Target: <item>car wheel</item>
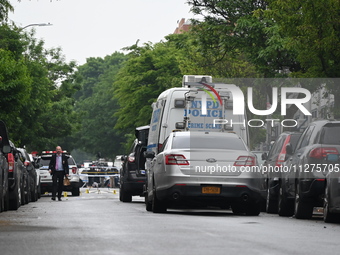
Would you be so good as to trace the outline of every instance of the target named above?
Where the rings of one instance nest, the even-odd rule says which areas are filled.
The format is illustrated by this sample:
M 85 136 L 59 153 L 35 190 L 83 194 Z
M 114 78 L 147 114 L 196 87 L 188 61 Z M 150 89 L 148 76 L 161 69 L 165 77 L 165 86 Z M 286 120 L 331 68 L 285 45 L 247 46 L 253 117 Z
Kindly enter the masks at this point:
M 120 201 L 125 202 L 131 202 L 132 200 L 132 195 L 125 190 L 124 185 L 121 185 L 120 192 Z
M 21 190 L 20 188 L 21 192 L 21 205 L 25 205 L 27 197 L 25 188 L 27 185 L 25 178 L 24 178 L 21 183 Z
M 312 217 L 313 213 L 313 207 L 311 203 L 309 202 L 303 201 L 301 194 L 300 185 L 298 184 L 296 185 L 295 196 L 295 218 L 300 219 L 309 219 Z
M 9 200 L 9 210 L 16 210 L 20 207 L 21 203 L 21 184 L 17 182 L 16 183 L 13 191 L 11 191 L 9 195 L 10 195 L 11 198 Z
M 293 200 L 288 200 L 285 194 L 285 189 L 281 184 L 279 190 L 278 208 L 278 212 L 279 216 L 293 216 L 294 214 L 294 205 Z
M 324 200 L 323 211 L 323 216 L 324 222 L 329 223 L 338 223 L 340 220 L 340 216 L 339 214 L 331 213 L 329 210 L 329 205 L 330 197 L 328 189 L 328 185 L 326 183 L 325 192 Z
M 34 187 L 32 192 L 31 193 L 32 202 L 36 202 L 38 199 L 38 193 L 37 186 L 34 182 Z
M 235 204 L 232 204 L 231 206 L 233 214 L 240 215 L 245 213 L 245 209 L 244 206 L 243 206 L 239 203 Z
M 271 214 L 275 214 L 277 213 L 278 203 L 277 199 L 275 198 L 274 197 L 270 192 L 269 187 L 267 191 L 266 204 L 266 212 Z
M 247 204 L 245 208 L 245 214 L 248 216 L 257 216 L 259 215 L 261 210 L 261 206 L 260 203 L 254 202 L 251 202 L 247 203 Z
M 6 193 L 4 196 L 4 211 L 8 211 L 9 209 L 9 193 L 7 188 Z
M 4 211 L 4 196 L 3 192 L 4 188 L 2 187 L 3 183 L 2 178 L 2 174 L 0 171 L 0 212 Z M 0 169 L 1 172 L 3 170 L 1 169 Z
M 71 194 L 72 192 L 72 196 L 79 196 L 80 195 L 80 191 L 79 187 L 73 187 L 72 190 Z
M 23 203 L 28 204 L 30 201 L 31 203 L 31 192 L 29 183 L 27 181 L 27 186 L 25 192 L 25 202 Z
M 41 190 L 40 183 L 37 187 L 37 193 L 38 191 L 37 195 L 37 198 L 40 199 L 41 197 Z
M 149 203 L 148 194 L 145 194 L 145 201 L 146 211 L 152 211 L 152 204 L 150 201 Z
M 167 207 L 165 202 L 158 199 L 157 196 L 156 191 L 154 188 L 153 192 L 152 209 L 153 213 L 165 213 L 167 211 Z

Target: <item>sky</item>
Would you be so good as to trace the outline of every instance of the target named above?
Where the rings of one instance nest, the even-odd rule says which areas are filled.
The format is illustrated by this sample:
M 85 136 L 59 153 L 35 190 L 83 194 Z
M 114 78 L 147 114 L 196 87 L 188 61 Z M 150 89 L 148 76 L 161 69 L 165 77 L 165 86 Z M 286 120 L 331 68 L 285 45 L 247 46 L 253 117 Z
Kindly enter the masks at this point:
M 186 0 L 22 0 L 19 2 L 16 0 L 9 0 L 14 8 L 14 13 L 9 13 L 9 19 L 15 23 L 18 27 L 24 27 L 31 24 L 51 23 L 51 26 L 31 26 L 24 29 L 29 30 L 33 28 L 36 32 L 35 37 L 45 41 L 45 48 L 61 47 L 67 62 L 74 60 L 80 65 L 86 63 L 86 58 L 93 57 L 104 57 L 118 51 L 124 52 L 121 49 L 135 44 L 138 39 L 140 40 L 138 45 L 148 42 L 157 43 L 164 39 L 165 36 L 174 32 L 178 24 L 176 23 L 182 18 L 189 19 L 195 17 L 190 11 L 190 7 L 186 4 Z

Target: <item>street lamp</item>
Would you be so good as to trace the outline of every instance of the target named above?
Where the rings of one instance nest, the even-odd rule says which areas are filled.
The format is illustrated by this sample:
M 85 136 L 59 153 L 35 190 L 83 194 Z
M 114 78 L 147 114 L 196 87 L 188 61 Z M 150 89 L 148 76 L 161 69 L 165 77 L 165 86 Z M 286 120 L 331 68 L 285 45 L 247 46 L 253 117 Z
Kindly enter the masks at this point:
M 39 23 L 35 24 L 30 24 L 24 27 L 20 28 L 20 31 L 28 27 L 33 26 L 50 26 L 53 24 L 49 23 Z

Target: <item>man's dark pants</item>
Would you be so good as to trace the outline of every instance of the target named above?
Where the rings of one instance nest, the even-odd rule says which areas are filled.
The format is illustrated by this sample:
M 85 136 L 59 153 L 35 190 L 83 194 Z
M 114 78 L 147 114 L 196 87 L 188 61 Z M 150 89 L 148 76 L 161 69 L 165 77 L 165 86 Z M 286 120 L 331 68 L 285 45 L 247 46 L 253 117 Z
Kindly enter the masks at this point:
M 52 193 L 52 198 L 55 198 L 56 196 L 57 191 L 58 193 L 58 198 L 61 198 L 62 193 L 63 189 L 63 183 L 64 175 L 64 171 L 55 171 L 52 177 L 53 182 Z

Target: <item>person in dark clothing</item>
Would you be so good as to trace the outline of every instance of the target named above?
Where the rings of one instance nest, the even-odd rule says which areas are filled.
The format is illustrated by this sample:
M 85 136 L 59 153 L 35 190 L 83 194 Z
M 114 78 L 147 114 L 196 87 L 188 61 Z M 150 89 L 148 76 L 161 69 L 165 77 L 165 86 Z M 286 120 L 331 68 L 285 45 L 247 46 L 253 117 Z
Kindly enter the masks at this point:
M 52 176 L 53 183 L 52 190 L 52 200 L 56 200 L 56 195 L 58 191 L 58 201 L 61 201 L 61 197 L 63 189 L 63 182 L 64 176 L 68 177 L 69 176 L 69 172 L 68 157 L 64 154 L 62 153 L 62 149 L 59 145 L 56 148 L 56 153 L 52 155 L 52 157 L 49 164 L 49 172 Z

